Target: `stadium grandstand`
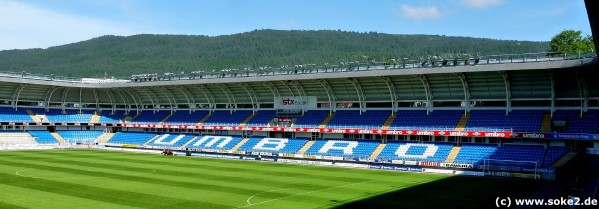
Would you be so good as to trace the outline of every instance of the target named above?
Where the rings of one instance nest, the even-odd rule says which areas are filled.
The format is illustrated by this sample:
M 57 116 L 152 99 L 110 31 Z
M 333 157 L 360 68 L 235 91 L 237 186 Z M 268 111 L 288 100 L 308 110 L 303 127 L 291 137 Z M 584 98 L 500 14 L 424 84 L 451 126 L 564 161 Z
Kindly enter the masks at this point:
M 410 64 L 303 70 L 299 72 L 280 70 L 267 73 L 257 71 L 241 75 L 228 75 L 172 78 L 168 80 L 135 78 L 130 81 L 108 82 L 88 82 L 84 80 L 59 80 L 6 73 L 0 75 L 0 146 L 47 144 L 89 144 L 115 147 L 180 150 L 188 154 L 217 152 L 238 156 L 279 157 L 353 162 L 361 164 L 398 165 L 420 168 L 439 167 L 477 172 L 493 176 L 495 171 L 518 173 L 533 178 L 555 179 L 555 170 L 586 149 L 599 151 L 599 83 L 593 81 L 599 74 L 595 69 L 597 59 L 595 55 L 568 57 L 538 53 L 522 55 L 481 56 L 471 60 L 424 64 L 417 62 Z

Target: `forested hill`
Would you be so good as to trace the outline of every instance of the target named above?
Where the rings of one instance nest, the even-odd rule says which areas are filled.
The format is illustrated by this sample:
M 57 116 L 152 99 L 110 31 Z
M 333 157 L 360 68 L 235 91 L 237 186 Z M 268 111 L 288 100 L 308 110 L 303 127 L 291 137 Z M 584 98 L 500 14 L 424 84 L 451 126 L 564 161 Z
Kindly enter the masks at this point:
M 464 53 L 486 55 L 495 54 L 539 52 L 548 50 L 548 42 L 511 41 L 464 37 L 453 37 L 433 35 L 396 35 L 377 33 L 364 33 L 333 31 L 295 31 L 257 30 L 251 32 L 220 36 L 162 35 L 104 36 L 81 42 L 43 49 L 9 50 L 0 51 L 0 71 L 11 71 L 79 77 L 102 77 L 106 71 L 109 76 L 128 78 L 131 74 L 147 73 L 174 72 L 216 69 L 291 65 L 312 63 L 317 64 L 331 63 L 336 65 L 342 61 L 356 61 L 365 62 L 369 59 L 381 61 L 397 58 L 417 59 L 428 56 Z

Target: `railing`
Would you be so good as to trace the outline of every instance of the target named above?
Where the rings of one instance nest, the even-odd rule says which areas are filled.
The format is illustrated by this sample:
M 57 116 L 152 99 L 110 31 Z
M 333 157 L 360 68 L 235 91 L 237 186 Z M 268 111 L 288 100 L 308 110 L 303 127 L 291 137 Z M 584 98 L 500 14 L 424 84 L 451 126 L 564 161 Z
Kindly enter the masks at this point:
M 516 63 L 543 62 L 557 61 L 588 58 L 596 58 L 596 53 L 578 54 L 573 55 L 561 52 L 541 52 L 537 53 L 511 54 L 492 55 L 446 59 L 436 57 L 432 58 L 415 60 L 401 59 L 396 59 L 391 62 L 382 63 L 370 62 L 366 63 L 354 62 L 348 62 L 343 66 L 323 65 L 325 66 L 305 65 L 298 65 L 295 67 L 284 67 L 280 68 L 264 67 L 256 69 L 248 69 L 201 70 L 185 74 L 180 74 L 166 73 L 162 75 L 152 74 L 133 75 L 130 80 L 100 79 L 77 78 L 61 76 L 34 74 L 23 72 L 0 72 L 0 77 L 50 81 L 56 82 L 96 84 L 101 83 L 124 83 L 187 80 L 232 78 L 243 77 L 277 76 L 286 75 L 311 74 L 366 71 L 385 70 L 395 70 L 421 68 L 439 68 L 461 66 L 490 65 L 493 64 Z

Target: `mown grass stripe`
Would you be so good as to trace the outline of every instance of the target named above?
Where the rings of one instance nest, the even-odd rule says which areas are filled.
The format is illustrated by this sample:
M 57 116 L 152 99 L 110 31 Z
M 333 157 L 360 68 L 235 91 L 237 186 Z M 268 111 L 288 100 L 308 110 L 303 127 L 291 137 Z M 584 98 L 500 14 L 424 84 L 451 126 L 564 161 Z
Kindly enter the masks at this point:
M 1 173 L 0 174 L 1 184 L 55 193 L 100 201 L 107 201 L 120 204 L 138 207 L 146 207 L 150 201 L 158 207 L 167 207 L 174 203 L 180 203 L 192 205 L 203 205 L 212 208 L 231 208 L 227 205 L 222 205 L 204 202 L 202 201 L 193 201 L 171 198 L 128 191 L 128 192 L 89 186 L 79 184 L 60 182 L 50 180 L 29 178 L 25 181 L 19 176 Z
M 109 161 L 105 163 L 99 163 L 89 159 L 81 160 L 74 160 L 56 159 L 44 157 L 24 156 L 19 158 L 19 160 L 26 160 L 24 159 L 36 160 L 33 162 L 43 162 L 62 163 L 72 165 L 84 166 L 88 167 L 109 168 L 116 171 L 124 171 L 137 172 L 144 174 L 151 172 L 156 171 L 156 175 L 164 175 L 174 177 L 200 177 L 205 180 L 212 181 L 220 181 L 235 182 L 239 184 L 257 184 L 277 186 L 316 187 L 321 185 L 310 184 L 302 182 L 308 182 L 311 180 L 299 175 L 281 177 L 275 174 L 249 173 L 240 171 L 230 172 L 223 172 L 218 174 L 214 173 L 214 169 L 208 169 L 203 166 L 199 166 L 192 168 L 185 168 L 186 171 L 175 171 L 181 167 L 169 168 L 155 167 L 123 165 L 123 161 L 116 162 L 114 161 Z M 328 180 L 327 184 L 349 183 L 345 181 L 334 181 Z M 293 177 L 293 184 L 289 184 L 288 181 L 282 181 L 283 179 L 287 180 Z M 226 177 L 235 177 L 232 179 L 226 179 Z M 136 163 L 132 163 L 136 165 L 141 165 Z M 303 179 L 307 181 L 302 181 Z

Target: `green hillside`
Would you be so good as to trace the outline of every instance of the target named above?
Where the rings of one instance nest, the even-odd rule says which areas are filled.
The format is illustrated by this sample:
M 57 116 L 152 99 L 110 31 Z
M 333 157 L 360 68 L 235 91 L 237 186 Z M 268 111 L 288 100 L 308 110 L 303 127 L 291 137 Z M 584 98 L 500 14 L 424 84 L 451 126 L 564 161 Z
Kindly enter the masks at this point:
M 511 41 L 464 37 L 453 37 L 433 35 L 396 35 L 376 33 L 364 33 L 333 31 L 295 31 L 257 30 L 251 32 L 211 37 L 207 36 L 175 35 L 137 35 L 125 37 L 119 36 L 104 36 L 76 43 L 42 49 L 12 50 L 0 51 L 0 71 L 10 71 L 80 77 L 96 77 L 103 76 L 105 72 L 110 76 L 127 78 L 130 74 L 191 71 L 197 70 L 305 64 L 337 64 L 344 61 L 353 61 L 366 62 L 370 60 L 383 61 L 395 58 L 417 59 L 426 56 L 464 53 L 486 55 L 495 54 L 539 52 L 548 51 L 548 42 Z

